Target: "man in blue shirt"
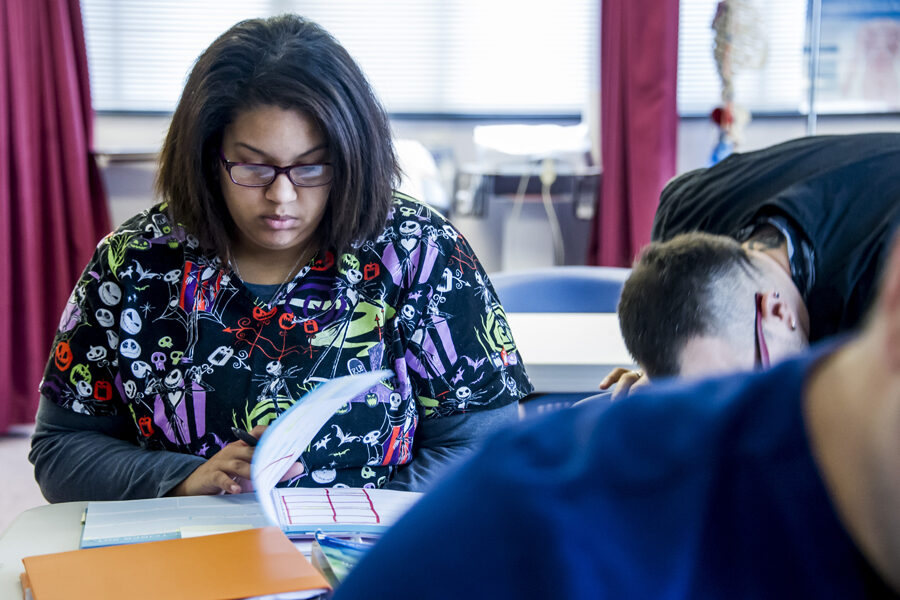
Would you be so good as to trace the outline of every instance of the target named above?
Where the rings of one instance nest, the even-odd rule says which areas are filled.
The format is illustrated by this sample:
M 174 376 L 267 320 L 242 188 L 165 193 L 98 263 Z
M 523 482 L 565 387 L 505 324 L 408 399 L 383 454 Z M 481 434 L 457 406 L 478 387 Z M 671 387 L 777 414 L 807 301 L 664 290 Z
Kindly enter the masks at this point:
M 615 404 L 586 404 L 521 424 L 496 436 L 410 511 L 360 563 L 337 591 L 336 599 L 399 597 L 397 588 L 382 583 L 402 563 L 404 595 L 417 598 L 504 597 L 617 598 L 833 598 L 887 597 L 900 590 L 900 361 L 900 243 L 894 243 L 879 299 L 859 336 L 826 345 L 765 371 L 686 383 L 661 382 Z

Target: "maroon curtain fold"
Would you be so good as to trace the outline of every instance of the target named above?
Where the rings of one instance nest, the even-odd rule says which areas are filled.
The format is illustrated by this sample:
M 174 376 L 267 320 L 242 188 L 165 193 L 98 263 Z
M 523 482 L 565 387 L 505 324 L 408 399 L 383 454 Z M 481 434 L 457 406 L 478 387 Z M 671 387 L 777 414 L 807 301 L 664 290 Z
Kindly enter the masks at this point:
M 75 280 L 91 255 L 99 238 L 110 229 L 108 209 L 97 168 L 92 157 L 92 116 L 84 36 L 78 0 L 3 0 L 0 4 L 0 315 L 0 383 L 0 434 L 13 424 L 33 422 L 38 398 L 38 386 L 59 318 Z
M 678 0 L 601 0 L 601 153 L 603 176 L 589 250 L 588 263 L 615 266 L 630 266 L 639 249 L 649 241 L 653 217 L 658 203 L 659 193 L 676 170 L 676 141 L 678 121 L 676 103 Z

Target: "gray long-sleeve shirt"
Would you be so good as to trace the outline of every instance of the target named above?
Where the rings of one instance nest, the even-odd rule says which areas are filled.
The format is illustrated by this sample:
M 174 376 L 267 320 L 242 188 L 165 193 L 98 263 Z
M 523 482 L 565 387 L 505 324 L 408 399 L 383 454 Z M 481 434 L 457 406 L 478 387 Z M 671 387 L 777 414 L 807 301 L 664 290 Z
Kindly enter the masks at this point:
M 165 496 L 206 460 L 202 457 L 167 451 L 148 451 L 125 439 L 131 428 L 128 416 L 103 417 L 82 415 L 60 407 L 48 399 L 41 397 L 29 459 L 35 467 L 35 477 L 45 497 L 51 502 L 86 500 L 119 500 Z M 504 427 L 517 419 L 517 402 L 496 409 L 480 411 L 421 422 L 416 441 L 414 459 L 407 465 L 402 466 L 386 487 L 399 490 L 424 491 L 449 467 L 469 455 L 491 433 Z

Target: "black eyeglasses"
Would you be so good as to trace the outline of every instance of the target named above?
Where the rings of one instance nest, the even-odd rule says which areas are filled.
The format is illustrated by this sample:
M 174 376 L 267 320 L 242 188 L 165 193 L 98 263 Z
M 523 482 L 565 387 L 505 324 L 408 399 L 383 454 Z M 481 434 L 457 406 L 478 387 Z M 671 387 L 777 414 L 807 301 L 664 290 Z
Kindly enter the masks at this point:
M 763 331 L 762 318 L 762 309 L 763 295 L 757 292 L 755 295 L 756 312 L 755 317 L 755 346 L 756 354 L 755 361 L 756 367 L 765 369 L 769 367 L 770 363 L 769 354 Z
M 293 184 L 300 187 L 317 187 L 325 185 L 331 182 L 333 177 L 333 168 L 330 163 L 308 164 L 299 164 L 282 167 L 273 165 L 236 162 L 228 161 L 220 150 L 220 158 L 233 183 L 246 187 L 264 187 L 270 185 L 278 175 L 285 173 Z

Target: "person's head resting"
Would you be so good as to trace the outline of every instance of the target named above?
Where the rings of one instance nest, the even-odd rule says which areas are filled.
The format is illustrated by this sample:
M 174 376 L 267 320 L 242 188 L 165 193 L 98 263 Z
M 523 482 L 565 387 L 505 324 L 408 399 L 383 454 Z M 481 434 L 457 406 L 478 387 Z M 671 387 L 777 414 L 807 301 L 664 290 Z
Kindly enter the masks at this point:
M 320 26 L 293 14 L 240 22 L 217 38 L 198 58 L 190 74 L 175 111 L 161 154 L 157 190 L 168 205 L 169 216 L 199 238 L 201 245 L 227 259 L 237 229 L 223 194 L 223 185 L 231 184 L 222 164 L 222 144 L 228 127 L 248 112 L 271 107 L 297 115 L 323 144 L 322 161 L 332 163 L 333 173 L 320 221 L 316 223 L 316 239 L 319 246 L 345 252 L 351 243 L 376 237 L 385 224 L 400 171 L 392 143 L 389 119 L 360 68 L 342 46 Z
M 679 375 L 696 376 L 734 370 L 750 369 L 759 361 L 756 334 L 757 313 L 762 327 L 762 337 L 772 363 L 797 352 L 807 345 L 808 317 L 802 298 L 785 270 L 766 253 L 747 249 L 731 238 L 701 233 L 690 233 L 678 236 L 668 241 L 651 243 L 642 251 L 623 289 L 618 308 L 621 329 L 626 346 L 636 361 L 651 378 Z

